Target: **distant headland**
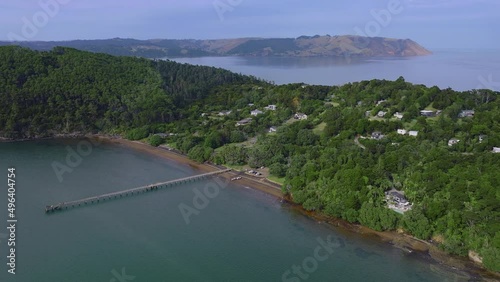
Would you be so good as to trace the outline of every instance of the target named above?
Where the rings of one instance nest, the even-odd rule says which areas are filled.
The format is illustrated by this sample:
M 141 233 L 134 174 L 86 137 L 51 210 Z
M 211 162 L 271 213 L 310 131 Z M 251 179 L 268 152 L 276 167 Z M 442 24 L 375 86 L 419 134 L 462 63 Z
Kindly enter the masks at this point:
M 24 42 L 0 42 L 0 45 L 18 45 L 36 50 L 50 50 L 57 46 L 69 47 L 87 51 L 105 53 L 124 56 L 136 56 L 150 58 L 175 57 L 226 56 L 244 56 L 265 57 L 270 56 L 287 57 L 402 57 L 429 55 L 433 53 L 411 39 L 398 39 L 378 37 L 367 37 L 350 35 L 334 36 L 327 35 L 323 36 L 317 35 L 315 36 L 301 36 L 297 38 L 247 38 L 204 40 L 153 39 L 148 40 L 124 39 L 120 38 L 96 40 L 50 41 L 44 42 L 40 41 Z

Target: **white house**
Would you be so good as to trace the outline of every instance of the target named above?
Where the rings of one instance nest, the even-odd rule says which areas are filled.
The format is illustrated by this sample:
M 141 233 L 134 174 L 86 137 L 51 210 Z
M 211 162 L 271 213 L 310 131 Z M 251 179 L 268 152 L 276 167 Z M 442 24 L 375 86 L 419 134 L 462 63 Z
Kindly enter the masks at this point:
M 409 136 L 416 137 L 418 136 L 419 131 L 409 131 Z
M 423 110 L 421 112 L 420 110 L 420 114 L 423 116 L 428 117 L 434 117 L 436 116 L 436 112 L 429 110 Z
M 263 114 L 263 112 L 257 109 L 258 110 L 255 110 L 251 111 L 251 115 L 254 116 L 256 116 L 260 114 Z
M 273 126 L 274 127 L 270 127 L 269 132 L 270 133 L 272 133 L 277 132 L 277 128 Z
M 500 147 L 493 147 L 493 148 L 492 152 L 495 153 L 500 153 Z
M 377 116 L 381 118 L 385 117 L 385 116 L 387 113 L 388 112 L 380 111 L 379 111 L 377 115 Z
M 459 143 L 460 141 L 459 139 L 453 138 L 448 141 L 448 146 L 450 146 L 450 147 L 455 145 Z
M 227 116 L 231 114 L 233 112 L 229 110 L 230 111 L 222 111 L 217 114 L 220 116 Z
M 381 133 L 382 132 L 377 131 L 375 132 L 373 132 L 371 136 L 372 139 L 377 140 L 381 140 L 386 136 Z
M 277 106 L 275 105 L 267 105 L 269 106 L 265 107 L 265 110 L 270 110 L 274 111 L 277 110 Z
M 461 118 L 470 117 L 474 117 L 475 113 L 475 111 L 473 110 L 465 110 L 463 111 L 459 114 L 460 119 Z
M 407 130 L 403 129 L 399 129 L 398 128 L 397 133 L 401 135 L 406 135 L 407 134 Z
M 237 122 L 236 126 L 243 126 L 251 123 L 252 122 L 252 118 L 247 118 L 242 120 L 238 122 Z
M 294 115 L 294 119 L 303 120 L 307 120 L 308 118 L 309 117 L 305 114 L 301 113 L 297 113 Z
M 404 115 L 402 113 L 396 112 L 394 115 L 395 118 L 399 119 L 403 119 Z
M 381 100 L 379 101 L 378 101 L 376 105 L 378 106 L 388 101 L 386 100 Z

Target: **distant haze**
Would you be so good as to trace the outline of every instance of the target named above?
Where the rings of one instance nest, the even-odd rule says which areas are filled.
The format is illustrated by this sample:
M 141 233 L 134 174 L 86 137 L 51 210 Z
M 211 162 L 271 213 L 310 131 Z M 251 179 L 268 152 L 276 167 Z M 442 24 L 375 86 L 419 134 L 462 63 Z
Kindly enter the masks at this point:
M 413 39 L 428 48 L 500 48 L 499 25 L 500 0 L 382 0 L 326 1 L 284 0 L 275 1 L 253 0 L 199 0 L 177 1 L 152 0 L 136 1 L 126 0 L 116 1 L 88 0 L 84 1 L 68 0 L 25 0 L 23 1 L 4 1 L 0 6 L 0 40 L 43 40 L 100 39 L 117 37 L 143 39 L 161 38 L 178 39 L 209 39 L 247 37 L 297 37 L 303 35 L 338 35 L 349 34 Z

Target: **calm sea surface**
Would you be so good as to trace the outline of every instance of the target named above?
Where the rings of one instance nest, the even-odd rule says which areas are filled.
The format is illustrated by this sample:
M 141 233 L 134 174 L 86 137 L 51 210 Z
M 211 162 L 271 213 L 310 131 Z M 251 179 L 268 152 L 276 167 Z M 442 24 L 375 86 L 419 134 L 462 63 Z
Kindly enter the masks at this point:
M 442 49 L 440 50 L 433 50 L 434 54 L 429 56 L 404 58 L 351 60 L 343 58 L 339 59 L 331 58 L 272 58 L 220 57 L 184 58 L 173 58 L 174 61 L 193 64 L 220 67 L 239 73 L 256 76 L 280 84 L 304 82 L 309 84 L 326 85 L 337 85 L 364 80 L 381 79 L 395 80 L 401 75 L 409 82 L 431 86 L 436 85 L 441 88 L 451 87 L 456 90 L 467 90 L 479 88 L 493 89 L 500 92 L 500 50 L 464 50 Z
M 193 207 L 194 190 L 204 188 L 215 180 L 187 184 L 155 192 L 48 215 L 44 211 L 45 205 L 192 175 L 199 173 L 189 167 L 113 144 L 102 144 L 94 148 L 71 173 L 65 173 L 60 183 L 51 165 L 55 161 L 66 164 L 67 148 L 77 149 L 78 141 L 57 140 L 19 143 L 0 143 L 0 182 L 4 183 L 0 198 L 0 281 L 44 282 L 63 281 L 77 282 L 82 281 L 122 282 L 129 281 L 333 281 L 466 281 L 458 275 L 415 254 L 407 254 L 386 244 L 342 231 L 308 218 L 276 199 L 260 192 L 230 185 L 209 201 L 208 206 L 190 217 L 190 225 L 186 223 L 179 209 L 181 203 Z M 17 173 L 17 275 L 7 274 L 6 215 L 6 189 L 7 169 L 14 165 Z M 321 240 L 334 242 L 329 254 L 322 246 Z M 294 265 L 301 265 L 303 278 L 292 273 Z M 288 269 L 291 274 L 285 280 L 281 277 Z M 316 249 L 320 259 L 314 259 Z

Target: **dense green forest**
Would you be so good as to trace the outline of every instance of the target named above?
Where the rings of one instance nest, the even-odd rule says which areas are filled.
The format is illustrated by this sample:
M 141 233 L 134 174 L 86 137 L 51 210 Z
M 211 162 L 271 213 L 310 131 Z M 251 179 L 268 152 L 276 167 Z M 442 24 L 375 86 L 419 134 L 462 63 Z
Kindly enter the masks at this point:
M 0 48 L 0 131 L 3 136 L 16 138 L 42 136 L 73 131 L 119 133 L 130 139 L 147 141 L 156 146 L 162 144 L 186 153 L 192 159 L 236 167 L 267 168 L 272 176 L 283 183 L 283 192 L 305 208 L 380 230 L 402 229 L 421 239 L 432 240 L 449 253 L 466 256 L 470 250 L 479 253 L 488 269 L 500 272 L 500 155 L 492 150 L 500 145 L 500 93 L 487 90 L 458 91 L 408 83 L 402 77 L 395 81 L 375 80 L 336 86 L 314 86 L 295 84 L 278 86 L 218 69 L 88 53 L 64 48 L 57 48 L 50 52 L 37 52 L 15 47 Z M 408 211 L 399 213 L 389 209 L 385 193 L 392 189 L 403 191 L 412 206 Z M 296 113 L 307 114 L 307 119 L 293 118 Z M 263 112 L 253 116 L 250 111 L 259 109 Z M 276 105 L 276 109 L 264 109 L 269 105 Z
M 109 55 L 89 53 L 67 48 L 56 48 L 49 52 L 35 52 L 23 47 L 0 47 L 0 127 L 1 135 L 5 137 L 17 138 L 50 136 L 54 133 L 91 132 L 121 130 L 153 123 L 167 123 L 182 117 L 183 109 L 193 101 L 206 97 L 215 86 L 235 83 L 260 82 L 253 78 L 239 75 L 220 69 L 205 67 L 198 67 L 166 61 L 155 61 L 126 57 L 114 57 Z

